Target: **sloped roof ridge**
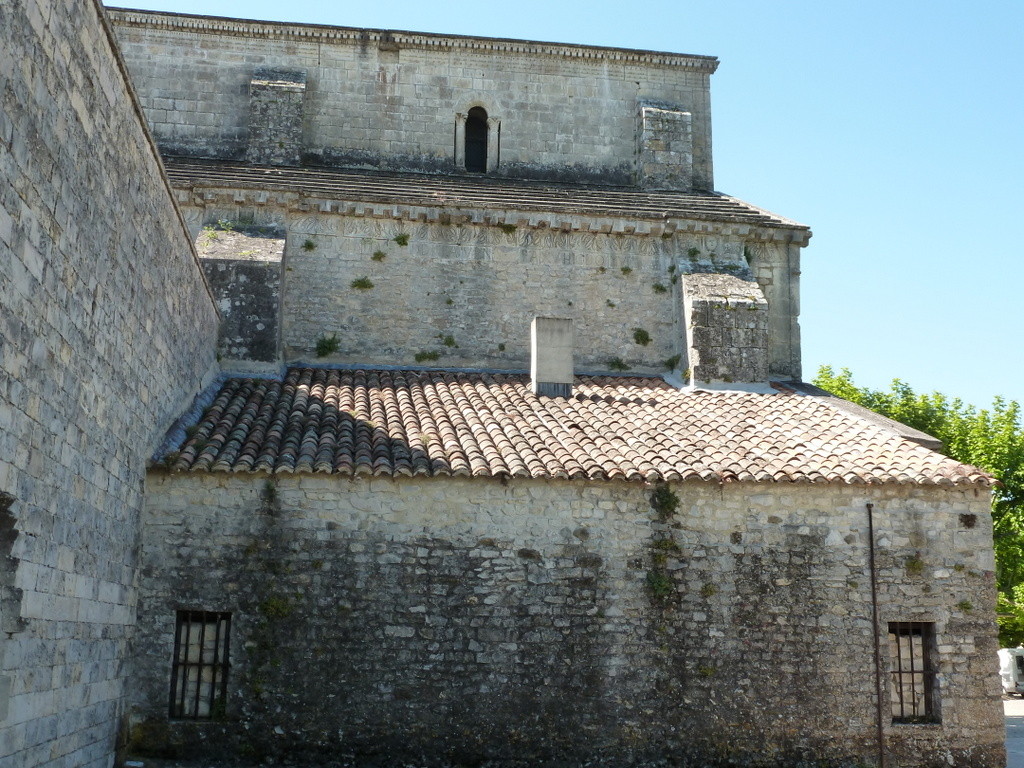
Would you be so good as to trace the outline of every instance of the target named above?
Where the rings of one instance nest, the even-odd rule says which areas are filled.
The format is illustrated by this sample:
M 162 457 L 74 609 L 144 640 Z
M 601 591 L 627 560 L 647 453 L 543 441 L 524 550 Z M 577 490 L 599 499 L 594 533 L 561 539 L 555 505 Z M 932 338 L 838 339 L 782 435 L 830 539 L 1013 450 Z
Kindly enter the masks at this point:
M 173 471 L 324 472 L 346 476 L 446 476 L 647 482 L 679 481 L 947 485 L 990 488 L 995 480 L 978 468 L 960 464 L 901 436 L 894 431 L 832 406 L 821 397 L 788 390 L 769 393 L 677 389 L 661 379 L 632 376 L 578 375 L 570 398 L 545 398 L 532 394 L 528 374 L 405 369 L 298 367 L 289 369 L 283 380 L 227 378 L 185 437 L 179 451 L 168 455 L 166 464 Z

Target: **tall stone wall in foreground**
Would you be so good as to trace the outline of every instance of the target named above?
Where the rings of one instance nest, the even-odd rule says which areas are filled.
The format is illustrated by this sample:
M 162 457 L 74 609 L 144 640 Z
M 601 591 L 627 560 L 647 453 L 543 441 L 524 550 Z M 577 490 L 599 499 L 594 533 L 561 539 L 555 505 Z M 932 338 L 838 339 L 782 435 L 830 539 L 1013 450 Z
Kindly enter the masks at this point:
M 315 476 L 168 475 L 156 470 L 148 478 L 133 736 L 139 754 L 239 754 L 246 757 L 325 755 L 358 763 L 475 765 L 492 758 L 515 764 L 625 764 L 668 756 L 682 766 L 874 766 L 876 703 L 867 502 L 874 502 L 880 618 L 883 634 L 884 732 L 893 767 L 1003 768 L 1003 732 L 992 625 L 994 581 L 987 494 L 937 489 L 685 483 L 652 504 L 652 489 L 624 483 L 346 478 Z M 206 722 L 168 719 L 168 697 L 176 611 L 230 612 L 228 692 Z M 890 667 L 884 632 L 888 622 L 931 622 L 935 629 L 940 723 L 892 725 Z
M 128 666 L 127 646 L 135 619 L 138 529 L 146 461 L 164 431 L 215 366 L 217 314 L 122 71 L 98 2 L 13 0 L 0 7 L 0 530 L 0 765 L 107 768 L 112 763 Z

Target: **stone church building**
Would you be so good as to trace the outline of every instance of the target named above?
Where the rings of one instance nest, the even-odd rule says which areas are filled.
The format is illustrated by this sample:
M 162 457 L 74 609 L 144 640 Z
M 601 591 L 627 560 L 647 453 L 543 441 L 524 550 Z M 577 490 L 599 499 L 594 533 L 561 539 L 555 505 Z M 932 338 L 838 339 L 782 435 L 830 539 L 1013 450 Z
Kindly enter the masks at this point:
M 567 765 L 1002 767 L 1006 756 L 995 663 L 994 574 L 989 506 L 992 477 L 942 456 L 935 440 L 801 384 L 798 280 L 808 227 L 713 190 L 709 57 L 527 41 L 276 23 L 103 8 L 97 0 L 13 0 L 0 17 L 0 764 L 104 768 L 126 756 L 238 761 L 331 760 L 353 765 Z

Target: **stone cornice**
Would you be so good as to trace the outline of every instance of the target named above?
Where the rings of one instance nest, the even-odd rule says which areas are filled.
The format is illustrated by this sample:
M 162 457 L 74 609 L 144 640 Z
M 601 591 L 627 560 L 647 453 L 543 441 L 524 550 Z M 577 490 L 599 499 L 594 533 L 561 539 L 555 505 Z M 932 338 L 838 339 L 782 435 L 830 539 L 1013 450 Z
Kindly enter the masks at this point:
M 375 46 L 473 50 L 506 54 L 531 54 L 665 66 L 681 67 L 711 74 L 718 68 L 717 57 L 586 45 L 400 31 L 261 21 L 116 8 L 107 8 L 107 13 L 117 27 L 141 27 L 188 32 L 263 38 L 285 39 L 308 42 L 371 44 Z
M 329 199 L 298 192 L 204 186 L 176 188 L 178 204 L 186 206 L 277 208 L 292 213 L 351 216 L 411 222 L 508 227 L 594 234 L 622 234 L 658 237 L 670 237 L 674 235 L 714 235 L 738 237 L 750 242 L 780 243 L 806 246 L 812 233 L 805 228 L 765 227 L 743 223 L 677 218 L 654 220 L 609 216 L 468 208 L 461 207 L 457 209 L 404 204 L 395 202 L 358 202 Z

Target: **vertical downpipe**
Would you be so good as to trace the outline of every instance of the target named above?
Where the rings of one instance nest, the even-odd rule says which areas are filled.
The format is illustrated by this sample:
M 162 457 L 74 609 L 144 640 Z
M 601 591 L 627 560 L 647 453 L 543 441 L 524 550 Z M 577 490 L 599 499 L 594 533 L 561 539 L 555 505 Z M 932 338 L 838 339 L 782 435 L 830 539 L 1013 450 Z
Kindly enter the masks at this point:
M 883 684 L 877 588 L 877 578 L 875 558 L 875 542 L 873 520 L 873 503 L 866 503 L 868 519 L 869 543 L 869 561 L 872 607 L 872 623 L 874 647 L 875 680 L 876 684 L 876 734 L 878 753 L 878 762 L 879 768 L 887 768 L 883 723 L 883 700 L 884 688 Z

